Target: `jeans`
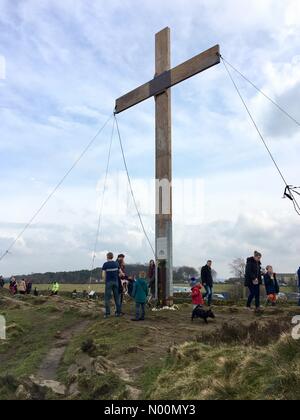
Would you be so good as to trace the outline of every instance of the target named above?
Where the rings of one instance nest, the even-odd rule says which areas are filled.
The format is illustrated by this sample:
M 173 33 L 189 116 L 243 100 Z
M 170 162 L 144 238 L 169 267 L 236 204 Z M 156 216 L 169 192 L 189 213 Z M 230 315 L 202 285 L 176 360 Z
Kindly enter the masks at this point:
M 116 307 L 116 315 L 120 315 L 121 313 L 121 306 L 120 301 L 119 286 L 118 281 L 111 281 L 106 283 L 105 292 L 105 303 L 106 315 L 109 316 L 110 314 L 110 302 L 112 294 L 113 294 L 114 299 Z
M 139 320 L 144 320 L 145 318 L 145 303 L 136 303 L 136 319 Z
M 208 306 L 211 306 L 213 294 L 213 288 L 212 286 L 204 285 L 204 287 L 206 291 L 207 292 L 203 294 L 203 297 L 204 299 L 207 298 L 207 302 Z
M 256 285 L 252 284 L 251 286 L 248 286 L 250 292 L 247 303 L 247 307 L 249 307 L 250 309 L 253 299 L 255 299 L 255 304 L 256 308 L 259 308 L 260 306 L 260 285 Z

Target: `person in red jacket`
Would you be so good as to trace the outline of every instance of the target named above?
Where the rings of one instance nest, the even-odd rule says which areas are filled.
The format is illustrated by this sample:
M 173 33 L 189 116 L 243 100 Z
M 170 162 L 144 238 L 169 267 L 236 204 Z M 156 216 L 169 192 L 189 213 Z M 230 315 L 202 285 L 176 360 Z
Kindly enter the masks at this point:
M 201 283 L 194 278 L 192 278 L 191 281 L 192 300 L 193 308 L 194 309 L 198 306 L 203 306 L 204 304 L 204 300 L 201 291 L 202 287 Z

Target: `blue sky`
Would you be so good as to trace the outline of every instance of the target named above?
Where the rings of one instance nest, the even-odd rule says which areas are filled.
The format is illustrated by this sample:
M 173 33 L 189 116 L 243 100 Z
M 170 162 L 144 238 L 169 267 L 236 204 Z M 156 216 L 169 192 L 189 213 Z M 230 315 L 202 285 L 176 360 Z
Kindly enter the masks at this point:
M 113 109 L 116 98 L 152 78 L 154 71 L 154 34 L 167 25 L 172 30 L 172 65 L 177 64 L 218 43 L 223 55 L 299 120 L 300 71 L 300 9 L 298 1 L 256 0 L 240 2 L 236 0 L 144 1 L 131 0 L 99 1 L 0 0 L 0 54 L 6 61 L 6 78 L 0 81 L 0 136 L 1 170 L 0 249 L 4 250 L 76 158 Z M 203 203 L 204 217 L 201 224 L 191 225 L 177 217 L 174 228 L 174 264 L 190 264 L 198 267 L 208 258 L 214 259 L 216 270 L 222 278 L 230 274 L 228 265 L 233 258 L 247 256 L 257 247 L 265 254 L 265 264 L 273 263 L 278 271 L 295 271 L 299 264 L 299 217 L 294 214 L 289 203 L 281 199 L 283 187 L 222 66 L 220 65 L 175 87 L 172 92 L 174 178 L 201 178 L 204 184 Z M 106 130 L 13 251 L 1 264 L 0 270 L 4 274 L 89 268 L 96 229 L 99 186 L 103 177 L 111 126 Z M 291 184 L 300 184 L 298 157 L 300 149 L 299 128 L 279 112 L 238 76 L 237 81 L 259 125 Z M 119 119 L 131 175 L 136 180 L 147 182 L 154 177 L 154 101 L 150 99 L 121 115 Z M 120 217 L 110 216 L 110 195 L 108 191 L 105 216 L 99 246 L 98 265 L 107 250 L 124 251 L 130 262 L 147 261 L 151 256 L 128 197 L 124 197 L 126 212 Z M 115 180 L 123 169 L 118 144 L 114 141 L 110 179 Z M 153 238 L 153 216 L 145 214 L 145 224 Z M 147 199 L 142 187 L 137 193 L 140 205 Z

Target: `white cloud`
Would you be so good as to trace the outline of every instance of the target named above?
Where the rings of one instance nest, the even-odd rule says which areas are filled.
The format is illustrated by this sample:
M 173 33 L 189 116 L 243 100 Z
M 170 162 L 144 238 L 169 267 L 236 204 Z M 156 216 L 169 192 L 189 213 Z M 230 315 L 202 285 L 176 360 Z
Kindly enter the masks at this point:
M 2 178 L 0 188 L 5 205 L 0 208 L 1 235 L 0 248 L 5 248 L 55 185 L 112 110 L 115 98 L 150 79 L 154 72 L 154 33 L 168 24 L 172 29 L 172 63 L 177 64 L 218 42 L 225 57 L 299 119 L 298 102 L 300 81 L 299 74 L 299 4 L 298 0 L 198 1 L 169 0 L 162 2 L 133 0 L 102 2 L 67 1 L 18 2 L 14 5 L 8 0 L 0 2 L 1 45 L 0 54 L 6 58 L 6 79 L 0 81 L 0 141 Z M 203 224 L 192 228 L 175 220 L 175 265 L 186 263 L 198 266 L 208 257 L 215 258 L 218 274 L 227 273 L 230 260 L 261 248 L 269 262 L 277 261 L 281 271 L 292 271 L 298 264 L 299 245 L 297 231 L 299 224 L 290 203 L 281 199 L 283 187 L 221 65 L 173 88 L 173 118 L 174 178 L 203 178 L 205 182 L 204 210 L 206 215 Z M 97 181 L 104 174 L 111 126 L 103 134 L 38 219 L 38 224 L 26 234 L 13 253 L 3 261 L 0 270 L 6 273 L 70 269 L 89 267 L 97 218 Z M 299 185 L 298 157 L 300 149 L 300 138 L 297 126 L 283 116 L 255 91 L 237 78 L 239 84 L 257 121 L 289 181 Z M 134 179 L 152 180 L 154 172 L 154 102 L 150 100 L 119 116 L 120 125 L 130 172 Z M 134 210 L 126 195 L 123 220 L 105 216 L 99 252 L 102 257 L 109 248 L 125 250 L 131 261 L 144 261 L 150 258 L 149 248 L 139 229 Z M 115 173 L 123 169 L 118 143 L 114 140 L 110 173 Z M 147 199 L 142 188 L 137 188 L 138 200 L 142 208 Z M 145 222 L 153 238 L 153 218 L 145 214 Z M 181 198 L 175 195 L 174 202 L 179 207 Z

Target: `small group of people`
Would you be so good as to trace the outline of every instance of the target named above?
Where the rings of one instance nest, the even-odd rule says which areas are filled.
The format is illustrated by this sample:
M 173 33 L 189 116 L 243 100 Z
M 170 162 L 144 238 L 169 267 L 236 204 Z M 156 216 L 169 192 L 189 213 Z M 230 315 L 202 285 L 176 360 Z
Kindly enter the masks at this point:
M 24 278 L 18 281 L 14 278 L 16 277 L 12 277 L 10 280 L 9 285 L 9 290 L 12 295 L 20 294 L 21 295 L 30 295 L 32 291 L 32 281 L 30 280 L 25 280 Z
M 116 309 L 114 315 L 118 317 L 122 315 L 122 307 L 124 296 L 127 294 L 135 300 L 136 306 L 135 318 L 131 321 L 139 321 L 145 319 L 145 312 L 146 304 L 155 299 L 156 291 L 156 265 L 154 260 L 151 260 L 149 264 L 148 273 L 140 272 L 137 278 L 127 276 L 125 268 L 125 256 L 121 253 L 115 261 L 113 253 L 107 253 L 107 260 L 102 269 L 102 275 L 105 282 L 105 319 L 111 315 L 110 306 L 110 302 L 113 294 Z M 193 306 L 203 306 L 206 299 L 208 307 L 212 305 L 214 281 L 213 279 L 212 260 L 208 260 L 201 270 L 201 280 L 191 279 L 192 298 Z M 202 295 L 202 288 L 206 290 Z
M 247 308 L 251 309 L 252 303 L 254 300 L 255 302 L 256 311 L 260 309 L 261 286 L 263 283 L 263 277 L 266 290 L 268 302 L 274 305 L 276 304 L 278 293 L 279 295 L 279 285 L 276 276 L 271 265 L 267 266 L 265 274 L 263 274 L 262 269 L 262 262 L 261 264 L 262 255 L 259 251 L 255 251 L 253 256 L 248 258 L 247 259 L 245 274 L 245 285 L 249 290 L 249 294 L 247 302 Z
M 31 280 L 22 278 L 23 279 L 18 280 L 14 277 L 11 277 L 9 281 L 9 285 L 8 286 L 10 294 L 14 296 L 18 294 L 23 295 L 30 295 L 33 293 L 34 296 L 38 296 L 39 294 L 37 287 L 35 287 L 33 292 L 32 293 L 33 284 Z M 0 276 L 0 288 L 4 288 L 5 284 L 5 282 L 2 276 Z
M 110 251 L 107 255 L 107 259 L 102 268 L 102 277 L 105 283 L 105 318 L 110 317 L 111 313 L 110 302 L 113 295 L 115 306 L 115 316 L 119 317 L 123 315 L 122 308 L 125 296 L 127 295 L 134 299 L 136 304 L 135 316 L 132 321 L 145 321 L 145 310 L 148 299 L 149 289 L 153 298 L 155 295 L 155 262 L 150 260 L 148 275 L 143 271 L 136 277 L 126 275 L 125 258 L 125 254 L 119 254 L 117 259 L 114 261 L 114 254 Z
M 253 301 L 255 301 L 255 306 L 258 311 L 260 309 L 261 301 L 261 287 L 264 283 L 267 297 L 267 304 L 270 305 L 275 306 L 278 300 L 278 296 L 280 292 L 279 284 L 275 273 L 271 265 L 266 266 L 265 270 L 262 270 L 262 266 L 261 262 L 262 256 L 261 252 L 255 251 L 253 256 L 248 258 L 247 260 L 245 272 L 245 285 L 249 290 L 249 294 L 247 302 L 247 308 L 251 309 Z M 191 287 L 191 291 L 193 308 L 204 305 L 206 298 L 208 307 L 212 305 L 213 289 L 212 261 L 210 259 L 206 265 L 201 268 L 201 279 L 192 278 L 190 283 Z M 298 304 L 300 307 L 300 266 L 297 273 L 298 279 L 298 283 L 299 299 Z M 201 294 L 204 287 L 205 293 Z
M 264 271 L 262 269 L 262 255 L 259 251 L 255 251 L 253 256 L 247 259 L 245 274 L 245 285 L 249 290 L 249 296 L 247 302 L 247 308 L 251 309 L 252 303 L 254 300 L 255 302 L 256 311 L 260 309 L 261 291 L 261 287 L 264 282 L 267 298 L 267 304 L 272 304 L 270 305 L 275 306 L 277 302 L 280 289 L 279 284 L 277 280 L 276 274 L 273 269 L 272 265 L 268 265 Z M 298 276 L 298 283 L 299 295 L 300 293 L 300 267 L 297 272 Z M 299 297 L 298 305 L 300 306 L 300 295 Z

